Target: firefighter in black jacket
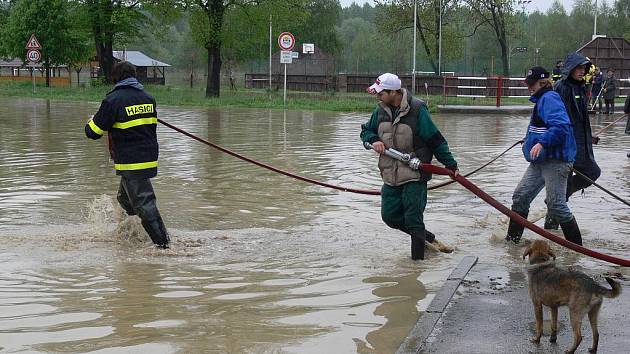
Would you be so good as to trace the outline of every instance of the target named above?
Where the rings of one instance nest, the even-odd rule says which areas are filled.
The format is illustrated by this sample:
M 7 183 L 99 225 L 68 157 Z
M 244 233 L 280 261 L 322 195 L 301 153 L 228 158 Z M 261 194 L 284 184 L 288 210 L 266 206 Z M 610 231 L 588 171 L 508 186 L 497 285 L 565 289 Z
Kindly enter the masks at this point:
M 110 149 L 115 165 L 116 174 L 121 176 L 121 180 L 117 198 L 120 204 L 129 215 L 137 215 L 141 218 L 143 226 L 153 242 L 157 247 L 165 249 L 169 247 L 169 236 L 156 205 L 156 199 L 150 179 L 157 175 L 158 155 L 159 150 L 156 133 L 157 121 L 156 103 L 153 97 L 146 92 L 141 84 L 136 80 L 136 68 L 131 63 L 124 61 L 113 65 L 113 77 L 116 83 L 113 90 L 107 94 L 98 111 L 88 122 L 85 127 L 85 134 L 92 139 L 99 139 L 107 130 L 111 144 Z

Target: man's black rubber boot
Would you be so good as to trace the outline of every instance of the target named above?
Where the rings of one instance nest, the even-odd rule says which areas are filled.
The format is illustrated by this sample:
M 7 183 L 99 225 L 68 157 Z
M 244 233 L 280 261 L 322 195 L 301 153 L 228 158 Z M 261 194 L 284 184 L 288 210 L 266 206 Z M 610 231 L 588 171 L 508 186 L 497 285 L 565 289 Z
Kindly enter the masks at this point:
M 571 242 L 581 246 L 582 244 L 581 232 L 576 221 L 575 216 L 571 221 L 559 224 L 563 232 L 565 239 Z
M 425 230 L 415 230 L 410 232 L 411 236 L 411 256 L 412 260 L 424 260 L 425 240 Z
M 150 237 L 153 243 L 160 248 L 164 249 L 169 248 L 169 237 L 167 231 L 163 222 L 161 218 L 150 221 L 142 221 L 142 225 Z
M 511 241 L 517 244 L 519 243 L 521 238 L 524 231 L 524 227 L 514 220 L 510 219 L 506 237 L 506 241 Z M 528 212 L 518 212 L 514 211 L 527 220 Z
M 554 217 L 547 213 L 545 217 L 544 228 L 544 229 L 549 230 L 558 230 L 559 228 L 559 224 Z

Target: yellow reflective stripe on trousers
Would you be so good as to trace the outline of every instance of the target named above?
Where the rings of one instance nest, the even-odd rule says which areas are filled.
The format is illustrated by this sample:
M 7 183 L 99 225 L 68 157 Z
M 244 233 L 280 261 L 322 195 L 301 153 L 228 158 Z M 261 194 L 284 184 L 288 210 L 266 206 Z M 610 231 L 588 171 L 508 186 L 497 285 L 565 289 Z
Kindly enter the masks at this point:
M 99 135 L 103 135 L 104 133 L 105 132 L 94 123 L 93 119 L 90 119 L 88 123 L 88 124 L 93 131 L 97 134 Z
M 156 168 L 158 165 L 158 161 L 151 161 L 149 162 L 138 163 L 124 164 L 115 164 L 115 169 L 118 170 L 128 171 L 129 170 L 139 170 L 152 168 Z
M 152 117 L 150 118 L 141 118 L 132 120 L 125 122 L 117 122 L 113 124 L 113 128 L 122 129 L 126 129 L 140 125 L 157 124 L 157 119 L 156 117 Z

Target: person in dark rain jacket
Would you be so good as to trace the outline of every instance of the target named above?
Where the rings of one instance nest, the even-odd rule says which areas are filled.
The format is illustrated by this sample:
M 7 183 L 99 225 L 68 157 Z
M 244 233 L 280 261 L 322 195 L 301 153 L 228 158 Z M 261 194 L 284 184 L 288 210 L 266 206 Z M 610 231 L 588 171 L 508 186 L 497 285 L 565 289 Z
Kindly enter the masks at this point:
M 114 64 L 113 77 L 116 83 L 113 89 L 102 102 L 98 111 L 88 122 L 85 127 L 85 135 L 92 139 L 99 139 L 107 131 L 109 135 L 111 144 L 110 148 L 116 172 L 121 178 L 117 199 L 128 215 L 137 215 L 141 218 L 143 226 L 155 245 L 162 249 L 169 248 L 169 236 L 157 207 L 155 194 L 150 179 L 157 174 L 159 148 L 156 135 L 157 117 L 156 103 L 154 99 L 136 79 L 136 69 L 133 64 L 125 61 Z
M 576 142 L 577 152 L 573 168 L 586 176 L 593 181 L 597 181 L 602 171 L 594 159 L 593 144 L 597 144 L 599 138 L 593 138 L 588 110 L 588 102 L 584 82 L 584 75 L 589 70 L 591 63 L 585 56 L 577 52 L 568 54 L 564 62 L 564 77 L 554 85 L 554 89 L 561 97 L 573 126 L 573 132 Z M 591 182 L 572 172 L 568 179 L 566 196 L 567 200 L 576 192 L 590 186 Z M 558 229 L 558 222 L 548 214 L 545 220 L 545 229 Z

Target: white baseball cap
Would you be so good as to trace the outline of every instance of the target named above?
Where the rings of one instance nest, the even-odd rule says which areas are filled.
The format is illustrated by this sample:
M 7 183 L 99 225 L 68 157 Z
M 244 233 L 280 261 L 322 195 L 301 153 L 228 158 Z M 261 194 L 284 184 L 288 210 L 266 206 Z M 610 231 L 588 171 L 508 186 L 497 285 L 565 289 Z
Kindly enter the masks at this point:
M 386 73 L 381 75 L 376 79 L 375 83 L 368 88 L 367 91 L 372 94 L 377 94 L 384 90 L 397 90 L 401 89 L 401 81 L 398 76 L 390 73 Z

